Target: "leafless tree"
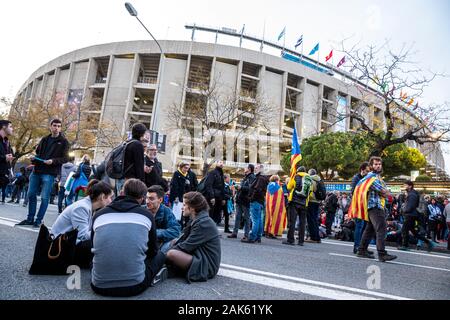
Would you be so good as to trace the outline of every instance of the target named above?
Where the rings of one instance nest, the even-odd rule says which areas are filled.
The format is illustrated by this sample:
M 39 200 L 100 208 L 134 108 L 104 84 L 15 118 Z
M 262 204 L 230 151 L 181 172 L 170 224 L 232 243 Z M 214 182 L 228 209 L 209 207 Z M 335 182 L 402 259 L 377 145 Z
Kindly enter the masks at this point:
M 419 63 L 412 60 L 415 55 L 413 47 L 404 45 L 400 50 L 396 51 L 390 48 L 389 41 L 380 46 L 373 46 L 361 47 L 357 44 L 352 46 L 347 46 L 348 39 L 341 42 L 341 50 L 346 57 L 347 65 L 354 80 L 346 80 L 348 87 L 356 88 L 360 94 L 358 103 L 354 103 L 344 112 L 338 112 L 335 107 L 325 106 L 330 114 L 334 124 L 349 117 L 352 129 L 364 131 L 373 142 L 374 146 L 371 155 L 380 155 L 389 146 L 414 140 L 417 144 L 432 144 L 450 141 L 450 117 L 449 102 L 444 102 L 440 104 L 427 104 L 420 100 L 423 96 L 426 88 L 438 77 L 446 77 L 445 74 L 427 71 L 420 68 Z M 374 105 L 383 106 L 379 112 L 375 110 Z
M 187 83 L 185 104 L 176 103 L 172 104 L 168 111 L 169 128 L 184 132 L 190 137 L 194 138 L 194 148 L 199 148 L 201 153 L 202 169 L 202 175 L 206 173 L 214 160 L 211 155 L 215 148 L 214 139 L 220 143 L 225 140 L 225 134 L 228 139 L 232 138 L 234 145 L 240 141 L 248 130 L 256 131 L 259 127 L 269 131 L 270 125 L 274 120 L 275 107 L 266 101 L 261 93 L 257 93 L 256 87 L 250 90 L 237 92 L 235 88 L 230 88 L 220 82 L 220 74 L 208 83 Z M 195 125 L 202 133 L 201 137 L 193 137 Z M 201 143 L 196 139 L 200 138 Z M 179 137 L 180 141 L 184 137 Z

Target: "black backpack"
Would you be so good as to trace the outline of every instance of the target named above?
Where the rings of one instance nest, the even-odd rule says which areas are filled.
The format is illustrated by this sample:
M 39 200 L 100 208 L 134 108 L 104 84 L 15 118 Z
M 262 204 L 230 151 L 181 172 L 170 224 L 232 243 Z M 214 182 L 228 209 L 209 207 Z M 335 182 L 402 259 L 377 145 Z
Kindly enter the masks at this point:
M 314 194 L 317 201 L 318 200 L 324 200 L 326 199 L 326 195 L 327 193 L 325 185 L 323 181 L 324 180 L 317 181 L 317 185 L 316 183 L 317 188 Z
M 133 142 L 138 140 L 133 139 L 124 142 L 112 149 L 105 159 L 106 173 L 110 178 L 115 179 L 123 179 L 127 171 L 131 168 L 133 164 L 131 164 L 128 168 L 124 169 L 124 164 L 125 152 L 128 145 Z
M 203 177 L 197 187 L 197 192 L 199 192 L 203 194 L 204 194 L 205 190 L 206 192 L 205 185 L 205 184 L 207 176 L 206 174 L 205 177 Z

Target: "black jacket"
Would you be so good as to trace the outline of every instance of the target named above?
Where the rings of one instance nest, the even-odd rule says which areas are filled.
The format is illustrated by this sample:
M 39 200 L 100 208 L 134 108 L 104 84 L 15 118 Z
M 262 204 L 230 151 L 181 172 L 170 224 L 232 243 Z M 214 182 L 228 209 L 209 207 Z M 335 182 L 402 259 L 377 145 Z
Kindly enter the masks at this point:
M 224 190 L 225 186 L 224 183 L 223 170 L 218 167 L 208 173 L 205 182 L 205 189 L 204 196 L 209 200 L 215 198 L 216 202 L 220 201 L 224 199 Z
M 352 177 L 351 188 L 351 194 L 353 195 L 355 189 L 358 183 L 363 177 L 359 172 L 358 174 L 354 175 L 353 179 Z
M 145 183 L 144 160 L 144 146 L 139 140 L 135 140 L 126 147 L 124 159 L 124 168 L 125 172 L 124 176 L 126 179 L 131 178 L 138 179 Z
M 336 194 L 332 193 L 330 193 L 327 197 L 325 201 L 325 211 L 328 213 L 336 213 L 337 209 L 339 206 L 339 202 Z
M 248 206 L 250 205 L 249 193 L 250 189 L 250 185 L 252 184 L 256 177 L 253 173 L 249 173 L 243 178 L 241 182 L 240 187 L 236 195 L 236 203 L 241 205 Z
M 81 164 L 80 164 L 77 169 L 73 177 L 75 178 L 75 179 L 80 177 L 81 175 L 81 168 L 83 168 L 83 172 L 87 179 L 89 179 L 90 175 L 92 170 L 89 162 L 85 162 Z
M 69 147 L 69 143 L 67 139 L 61 134 L 58 136 L 49 149 L 47 147 L 51 140 L 51 134 L 41 139 L 41 140 L 36 149 L 36 156 L 41 159 L 46 160 L 51 160 L 54 162 L 50 165 L 47 165 L 42 162 L 34 159 L 31 163 L 35 165 L 34 169 L 34 173 L 39 174 L 47 174 L 51 175 L 56 176 L 61 173 L 61 165 L 69 161 L 69 155 L 68 157 Z
M 9 172 L 8 172 L 11 167 L 10 163 L 6 161 L 6 155 L 9 154 L 13 154 L 13 151 L 9 141 L 8 138 L 2 139 L 0 136 L 0 175 L 3 176 L 8 176 Z M 5 150 L 5 146 L 6 144 L 6 148 Z
M 408 192 L 405 202 L 405 204 L 404 209 L 402 213 L 405 215 L 416 216 L 418 215 L 417 210 L 416 210 L 419 205 L 420 197 L 419 193 L 416 190 L 412 189 L 412 190 Z
M 250 202 L 257 202 L 261 204 L 264 204 L 268 183 L 268 177 L 258 173 L 255 177 L 255 178 L 249 189 L 249 198 Z
M 145 183 L 147 187 L 148 188 L 152 186 L 153 185 L 160 185 L 164 190 L 166 193 L 168 190 L 168 183 L 163 177 L 162 163 L 160 162 L 156 159 L 152 160 L 146 155 L 145 156 L 145 165 L 149 167 L 153 167 L 150 173 L 145 173 Z
M 173 203 L 177 197 L 181 201 L 183 201 L 183 195 L 188 192 L 197 190 L 197 186 L 198 184 L 196 176 L 190 169 L 187 174 L 185 178 L 178 170 L 174 172 L 170 185 L 170 190 L 169 203 Z

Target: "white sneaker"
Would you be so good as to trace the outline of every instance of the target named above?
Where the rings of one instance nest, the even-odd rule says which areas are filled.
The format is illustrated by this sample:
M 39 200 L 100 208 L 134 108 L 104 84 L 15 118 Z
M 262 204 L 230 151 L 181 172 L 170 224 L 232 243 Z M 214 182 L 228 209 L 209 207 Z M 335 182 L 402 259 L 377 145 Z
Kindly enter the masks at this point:
M 167 279 L 168 275 L 168 271 L 167 267 L 163 266 L 155 276 L 152 281 L 151 284 L 152 287 L 158 283 L 163 281 Z

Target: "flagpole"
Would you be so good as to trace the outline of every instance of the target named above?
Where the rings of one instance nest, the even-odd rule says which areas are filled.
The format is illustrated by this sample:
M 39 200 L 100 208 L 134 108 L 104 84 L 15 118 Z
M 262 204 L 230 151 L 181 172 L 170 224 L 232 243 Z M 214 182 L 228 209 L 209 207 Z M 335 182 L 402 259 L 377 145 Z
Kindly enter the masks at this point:
M 260 50 L 261 53 L 263 50 L 264 41 L 265 35 L 265 31 L 266 19 L 264 20 L 263 31 L 263 39 L 261 43 Z
M 303 60 L 303 56 L 304 44 L 304 40 L 302 36 L 302 42 L 301 46 L 302 44 L 301 56 L 301 60 Z

